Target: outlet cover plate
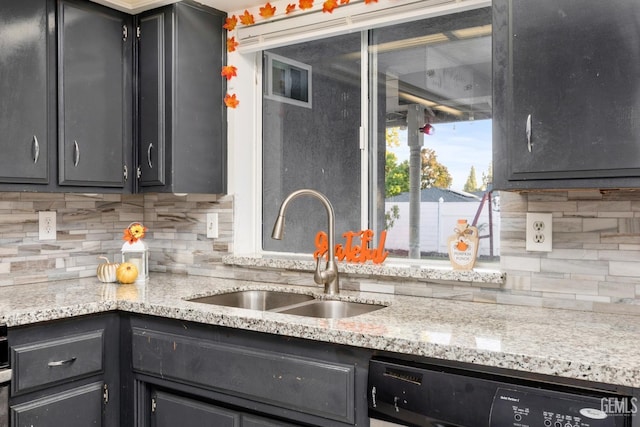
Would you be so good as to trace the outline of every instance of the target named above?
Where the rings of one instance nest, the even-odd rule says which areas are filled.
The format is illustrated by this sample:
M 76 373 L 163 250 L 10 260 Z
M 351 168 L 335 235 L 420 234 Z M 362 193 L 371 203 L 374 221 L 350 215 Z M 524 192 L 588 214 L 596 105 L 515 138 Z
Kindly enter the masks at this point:
M 39 219 L 39 223 L 38 221 L 39 231 L 39 240 L 56 240 L 57 231 L 56 222 L 56 211 L 38 211 Z
M 206 217 L 206 226 L 207 238 L 218 238 L 218 214 L 216 213 L 208 213 Z
M 531 251 L 552 252 L 552 213 L 543 213 L 529 212 L 526 216 L 526 250 Z

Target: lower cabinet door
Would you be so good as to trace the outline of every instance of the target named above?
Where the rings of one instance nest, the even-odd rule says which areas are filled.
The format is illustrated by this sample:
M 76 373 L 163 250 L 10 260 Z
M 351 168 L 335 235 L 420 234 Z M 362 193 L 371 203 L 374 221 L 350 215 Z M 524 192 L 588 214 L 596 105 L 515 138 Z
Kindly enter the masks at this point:
M 241 415 L 237 412 L 184 397 L 160 391 L 156 391 L 152 394 L 151 423 L 151 427 L 240 427 Z
M 103 382 L 96 382 L 15 405 L 11 406 L 11 427 L 79 427 L 102 426 L 103 388 Z

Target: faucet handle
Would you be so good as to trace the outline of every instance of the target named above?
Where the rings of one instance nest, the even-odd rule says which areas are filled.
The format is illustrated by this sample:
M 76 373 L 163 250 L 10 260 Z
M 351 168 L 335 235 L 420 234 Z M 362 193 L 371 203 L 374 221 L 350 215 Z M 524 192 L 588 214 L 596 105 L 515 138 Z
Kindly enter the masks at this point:
M 320 261 L 322 257 L 318 256 L 316 260 L 316 266 L 314 275 L 314 279 L 315 283 L 319 284 L 323 284 L 325 283 L 323 280 L 322 273 L 320 270 Z
M 320 261 L 322 257 L 318 257 L 316 261 L 316 267 L 314 275 L 314 281 L 318 284 L 324 284 L 326 288 L 329 283 L 334 281 L 337 277 L 337 266 L 329 262 L 327 262 L 325 271 L 320 271 Z

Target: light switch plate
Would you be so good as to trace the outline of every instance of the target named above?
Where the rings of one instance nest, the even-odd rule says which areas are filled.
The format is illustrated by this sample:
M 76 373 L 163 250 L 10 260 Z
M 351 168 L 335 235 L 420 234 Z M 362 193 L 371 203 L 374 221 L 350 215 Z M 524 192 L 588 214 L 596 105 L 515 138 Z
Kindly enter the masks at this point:
M 552 213 L 541 213 L 529 212 L 526 216 L 526 250 L 531 251 L 552 252 Z
M 216 213 L 208 213 L 207 215 L 206 222 L 207 238 L 218 238 L 218 214 Z
M 39 217 L 39 240 L 56 240 L 57 229 L 56 224 L 56 211 L 38 211 Z

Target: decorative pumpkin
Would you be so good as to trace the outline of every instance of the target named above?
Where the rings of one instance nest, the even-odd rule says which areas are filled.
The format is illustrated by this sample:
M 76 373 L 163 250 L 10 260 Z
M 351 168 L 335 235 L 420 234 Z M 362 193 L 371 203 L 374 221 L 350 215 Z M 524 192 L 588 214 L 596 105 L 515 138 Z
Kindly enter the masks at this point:
M 122 284 L 133 284 L 138 276 L 138 270 L 135 264 L 127 262 L 122 262 L 118 267 L 116 271 L 116 277 L 118 281 Z
M 106 261 L 98 265 L 97 270 L 97 276 L 100 281 L 104 283 L 111 283 L 116 282 L 116 271 L 120 263 L 111 263 L 107 257 L 100 256 L 99 259 L 103 259 Z

